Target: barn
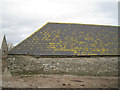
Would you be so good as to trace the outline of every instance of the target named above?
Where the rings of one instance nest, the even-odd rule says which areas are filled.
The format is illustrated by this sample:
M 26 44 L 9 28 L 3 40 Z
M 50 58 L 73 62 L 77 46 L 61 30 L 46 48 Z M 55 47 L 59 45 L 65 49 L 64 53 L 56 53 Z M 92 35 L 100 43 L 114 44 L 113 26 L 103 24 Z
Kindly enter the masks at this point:
M 118 26 L 101 25 L 87 24 L 66 23 L 59 23 L 49 22 L 46 24 L 31 35 L 20 43 L 10 50 L 8 60 L 10 64 L 9 69 L 10 67 L 11 72 L 18 73 L 53 73 L 58 73 L 77 74 L 81 74 L 89 75 L 87 74 L 94 75 L 92 74 L 109 75 L 117 75 L 117 68 L 118 68 L 117 64 L 119 52 L 118 47 L 119 46 L 118 39 Z M 11 62 L 13 65 L 13 62 L 15 66 L 11 65 Z M 109 69 L 113 67 L 113 70 Z M 103 65 L 104 61 L 106 63 Z M 87 57 L 90 56 L 90 58 Z M 100 68 L 95 68 L 98 67 Z

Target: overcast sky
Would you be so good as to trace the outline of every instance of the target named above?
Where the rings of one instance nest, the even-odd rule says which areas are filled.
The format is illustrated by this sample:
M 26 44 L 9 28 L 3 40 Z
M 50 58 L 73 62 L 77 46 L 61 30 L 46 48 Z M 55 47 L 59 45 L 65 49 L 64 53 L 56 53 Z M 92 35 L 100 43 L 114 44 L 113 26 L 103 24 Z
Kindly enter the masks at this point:
M 55 22 L 74 23 L 95 24 L 110 25 L 118 25 L 118 1 L 120 0 L 2 0 L 2 6 L 0 5 L 2 8 L 2 33 L 6 35 L 7 39 L 7 41 L 12 43 L 15 45 L 17 44 L 26 38 L 42 26 L 48 22 Z M 1 25 L 1 21 L 0 23 Z

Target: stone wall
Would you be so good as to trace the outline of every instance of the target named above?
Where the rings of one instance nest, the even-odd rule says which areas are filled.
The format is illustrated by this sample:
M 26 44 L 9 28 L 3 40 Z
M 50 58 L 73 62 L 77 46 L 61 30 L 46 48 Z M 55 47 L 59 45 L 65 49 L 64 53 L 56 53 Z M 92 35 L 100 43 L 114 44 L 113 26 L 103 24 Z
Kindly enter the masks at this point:
M 67 74 L 78 75 L 82 75 L 105 76 L 117 76 L 118 72 L 118 57 L 88 57 L 90 58 L 86 57 L 72 58 L 40 58 L 36 58 L 32 56 L 16 55 L 9 55 L 7 61 L 8 59 L 8 68 L 12 74 Z

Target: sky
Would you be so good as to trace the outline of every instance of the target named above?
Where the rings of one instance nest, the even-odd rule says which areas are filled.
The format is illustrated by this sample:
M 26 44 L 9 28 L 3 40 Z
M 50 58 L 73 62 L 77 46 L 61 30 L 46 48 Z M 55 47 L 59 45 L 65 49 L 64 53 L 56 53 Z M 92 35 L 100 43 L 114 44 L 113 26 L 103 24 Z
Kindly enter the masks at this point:
M 0 5 L 2 12 L 0 12 L 0 17 L 1 15 L 2 19 L 0 22 L 1 27 L 2 31 L 1 33 L 6 35 L 7 41 L 8 43 L 12 43 L 15 45 L 19 43 L 30 35 L 41 27 L 48 22 L 54 22 L 71 23 L 75 23 L 92 24 L 109 25 L 113 25 L 117 26 L 118 24 L 118 1 L 120 0 L 1 0 Z

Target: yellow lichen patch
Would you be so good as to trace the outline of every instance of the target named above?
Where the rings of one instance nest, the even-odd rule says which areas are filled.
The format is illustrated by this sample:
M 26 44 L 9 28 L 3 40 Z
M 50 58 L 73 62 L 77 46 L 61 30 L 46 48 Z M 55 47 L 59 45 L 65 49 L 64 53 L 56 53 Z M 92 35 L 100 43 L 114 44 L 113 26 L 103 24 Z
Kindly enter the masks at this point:
M 79 49 L 79 47 L 75 47 L 75 49 Z
M 84 42 L 80 41 L 79 44 L 82 44 L 87 42 Z
M 54 43 L 48 43 L 51 45 L 52 44 L 56 44 Z
M 102 50 L 99 49 L 97 49 L 95 50 L 100 52 Z
M 91 46 L 96 46 L 96 44 L 91 44 Z
M 103 52 L 106 51 L 103 47 L 102 50 Z
M 92 53 L 91 55 L 98 55 L 96 53 Z
M 106 46 L 108 46 L 108 44 L 103 44 Z
M 74 54 L 78 53 L 77 52 L 77 50 L 74 50 Z

